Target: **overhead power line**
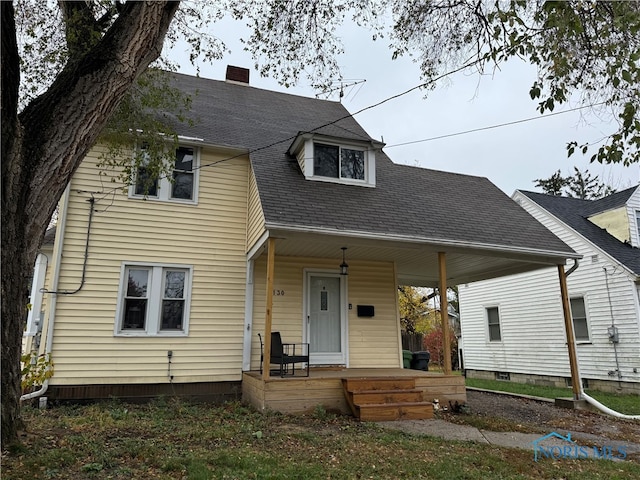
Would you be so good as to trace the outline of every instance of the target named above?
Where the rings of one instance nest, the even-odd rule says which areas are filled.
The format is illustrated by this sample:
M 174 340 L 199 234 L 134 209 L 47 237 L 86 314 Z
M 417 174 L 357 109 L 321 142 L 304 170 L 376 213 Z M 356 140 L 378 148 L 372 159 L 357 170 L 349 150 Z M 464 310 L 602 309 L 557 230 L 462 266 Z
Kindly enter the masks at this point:
M 544 115 L 536 116 L 488 126 L 480 127 L 463 131 L 436 136 L 423 139 L 410 141 L 389 145 L 385 145 L 385 148 L 391 148 L 442 139 L 482 131 L 504 127 L 541 119 L 572 112 L 587 108 L 593 107 L 605 104 L 607 102 L 600 102 L 593 104 L 585 105 L 561 111 L 551 113 Z

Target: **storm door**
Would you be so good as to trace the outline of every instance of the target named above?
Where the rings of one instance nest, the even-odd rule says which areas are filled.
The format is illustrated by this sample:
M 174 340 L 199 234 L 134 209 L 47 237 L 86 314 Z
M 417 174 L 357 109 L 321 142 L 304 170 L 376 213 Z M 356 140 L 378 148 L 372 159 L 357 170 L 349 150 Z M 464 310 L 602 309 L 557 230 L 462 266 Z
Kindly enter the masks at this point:
M 337 274 L 307 272 L 306 323 L 306 338 L 309 343 L 311 365 L 346 365 L 346 332 L 343 287 L 344 278 Z

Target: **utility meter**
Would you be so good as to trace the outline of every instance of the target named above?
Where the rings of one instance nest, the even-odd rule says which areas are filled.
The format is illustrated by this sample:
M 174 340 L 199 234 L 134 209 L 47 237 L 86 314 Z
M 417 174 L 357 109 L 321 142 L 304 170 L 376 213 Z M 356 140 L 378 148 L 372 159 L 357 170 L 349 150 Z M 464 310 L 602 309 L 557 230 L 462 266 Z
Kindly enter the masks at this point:
M 612 325 L 607 330 L 609 338 L 609 341 L 613 343 L 619 343 L 619 341 L 618 330 L 616 326 Z

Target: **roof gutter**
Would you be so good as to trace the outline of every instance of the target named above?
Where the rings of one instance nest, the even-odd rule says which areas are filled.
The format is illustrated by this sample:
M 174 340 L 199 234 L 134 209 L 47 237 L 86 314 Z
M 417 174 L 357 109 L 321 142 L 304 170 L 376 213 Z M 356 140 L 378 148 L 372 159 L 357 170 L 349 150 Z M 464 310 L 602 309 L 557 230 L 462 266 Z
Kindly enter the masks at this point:
M 340 230 L 318 227 L 301 227 L 275 223 L 265 223 L 265 229 L 270 230 L 281 230 L 299 233 L 321 234 L 348 237 L 354 237 L 366 239 L 397 241 L 415 244 L 427 244 L 435 246 L 441 246 L 453 248 L 470 248 L 490 252 L 505 252 L 523 255 L 530 255 L 554 257 L 565 259 L 569 258 L 576 260 L 582 258 L 582 255 L 575 252 L 569 252 L 542 250 L 533 248 L 521 248 L 491 244 L 481 244 L 465 241 L 447 240 L 425 237 L 411 236 L 380 233 L 370 233 L 358 231 Z M 578 268 L 574 265 L 573 269 Z

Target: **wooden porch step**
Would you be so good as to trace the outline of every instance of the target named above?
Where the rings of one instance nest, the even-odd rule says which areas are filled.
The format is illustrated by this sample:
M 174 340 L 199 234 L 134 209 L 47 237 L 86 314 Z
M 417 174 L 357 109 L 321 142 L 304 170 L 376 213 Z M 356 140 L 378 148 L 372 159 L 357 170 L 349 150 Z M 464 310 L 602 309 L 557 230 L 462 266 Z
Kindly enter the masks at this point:
M 395 389 L 393 390 L 369 390 L 352 392 L 352 397 L 354 404 L 362 405 L 367 404 L 402 403 L 405 402 L 410 403 L 423 401 L 423 391 L 416 389 Z
M 411 390 L 415 389 L 415 379 L 412 377 L 367 377 L 363 378 L 344 378 L 342 379 L 344 391 L 356 392 L 378 390 Z
M 426 402 L 403 402 L 400 403 L 366 404 L 357 406 L 358 418 L 362 421 L 387 421 L 416 419 L 428 419 L 433 418 L 433 404 Z
M 427 419 L 433 417 L 433 404 L 424 401 L 423 391 L 415 388 L 415 379 L 411 377 L 369 377 L 365 378 L 342 378 L 344 394 L 355 417 L 363 421 L 390 421 L 402 419 Z

